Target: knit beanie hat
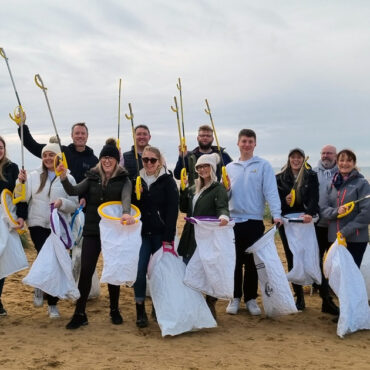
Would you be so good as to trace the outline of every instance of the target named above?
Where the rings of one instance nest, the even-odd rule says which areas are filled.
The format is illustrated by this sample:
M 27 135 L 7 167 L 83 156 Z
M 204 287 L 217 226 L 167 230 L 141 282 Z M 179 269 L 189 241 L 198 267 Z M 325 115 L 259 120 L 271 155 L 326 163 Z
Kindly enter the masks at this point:
M 116 146 L 108 144 L 106 145 L 104 145 L 101 151 L 99 156 L 99 160 L 103 157 L 107 156 L 115 158 L 117 161 L 118 162 L 120 161 L 120 157 L 119 152 Z
M 218 153 L 214 153 L 210 154 L 204 154 L 199 157 L 196 163 L 195 168 L 196 169 L 198 165 L 208 164 L 211 166 L 214 172 L 215 173 L 216 173 L 217 165 L 220 161 L 220 157 Z
M 61 151 L 56 135 L 49 138 L 49 143 L 45 145 L 42 149 L 42 153 L 40 154 L 44 155 L 42 154 L 47 151 L 55 153 L 56 155 L 60 153 Z

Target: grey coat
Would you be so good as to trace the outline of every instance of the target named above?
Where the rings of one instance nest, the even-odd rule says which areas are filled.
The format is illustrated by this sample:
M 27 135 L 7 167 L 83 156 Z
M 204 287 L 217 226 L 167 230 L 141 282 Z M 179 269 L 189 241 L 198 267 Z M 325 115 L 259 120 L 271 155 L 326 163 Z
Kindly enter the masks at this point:
M 324 203 L 325 194 L 329 185 L 331 184 L 333 177 L 338 170 L 336 163 L 333 168 L 329 169 L 324 168 L 321 161 L 319 159 L 317 167 L 312 169 L 317 173 L 319 184 L 319 200 L 320 214 L 320 218 L 317 224 L 320 227 L 328 227 L 329 223 L 322 215 L 321 212 L 324 207 L 323 201 Z
M 352 212 L 342 218 L 337 219 L 339 206 L 343 205 L 349 202 L 357 200 L 364 197 L 370 193 L 370 186 L 368 182 L 357 170 L 353 170 L 348 178 L 341 185 L 334 186 L 338 175 L 335 176 L 332 184 L 328 186 L 327 190 L 324 195 L 322 215 L 329 220 L 329 229 L 328 238 L 330 242 L 334 242 L 336 238 L 336 234 L 339 230 L 348 242 L 369 242 L 369 237 L 368 226 L 370 222 L 370 199 L 364 200 L 356 204 Z

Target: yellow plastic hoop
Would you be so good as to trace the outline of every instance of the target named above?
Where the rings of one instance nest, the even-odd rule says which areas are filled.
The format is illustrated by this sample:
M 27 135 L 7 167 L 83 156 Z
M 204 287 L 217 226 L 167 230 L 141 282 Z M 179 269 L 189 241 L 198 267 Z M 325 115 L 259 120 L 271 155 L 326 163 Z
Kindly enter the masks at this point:
M 103 208 L 110 205 L 120 205 L 123 203 L 120 201 L 111 201 L 101 204 L 98 208 L 98 213 L 100 216 L 111 220 L 120 221 L 121 219 L 120 217 L 116 217 L 108 215 L 103 212 Z M 135 218 L 135 223 L 138 223 L 139 220 L 138 220 L 141 214 L 139 208 L 136 206 L 132 204 L 131 203 L 131 207 L 135 212 L 136 213 L 132 216 Z M 124 221 L 123 224 L 126 224 L 126 221 Z
M 19 226 L 18 222 L 15 220 L 9 209 L 6 200 L 6 196 L 8 195 L 11 200 L 13 195 L 12 192 L 8 189 L 4 189 L 1 194 L 1 200 L 2 206 L 14 227 L 15 227 Z M 22 229 L 16 229 L 16 231 L 20 234 L 22 234 L 26 232 L 26 230 Z

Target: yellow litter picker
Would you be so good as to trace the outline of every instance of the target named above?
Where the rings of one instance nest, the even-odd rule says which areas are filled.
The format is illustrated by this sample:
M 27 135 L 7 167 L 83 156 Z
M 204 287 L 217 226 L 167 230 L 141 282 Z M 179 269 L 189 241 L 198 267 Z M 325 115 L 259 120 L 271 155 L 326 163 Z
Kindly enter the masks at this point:
M 352 212 L 356 204 L 364 200 L 369 199 L 370 199 L 370 194 L 367 195 L 357 200 L 349 202 L 343 205 L 346 209 L 345 213 L 342 214 L 338 214 L 337 218 L 342 218 L 346 216 Z
M 14 111 L 14 117 L 9 112 L 9 117 L 20 126 L 21 146 L 21 165 L 23 171 L 24 169 L 24 146 L 23 123 L 23 118 L 24 112 L 20 100 L 16 87 L 12 73 L 10 67 L 9 62 L 4 49 L 0 47 L 0 55 L 5 59 L 11 80 L 16 97 L 18 104 Z M 12 196 L 12 201 L 14 205 L 26 199 L 26 189 L 24 183 L 19 183 L 14 189 Z
M 186 137 L 182 136 L 180 125 L 180 122 L 178 108 L 177 99 L 175 95 L 174 98 L 175 107 L 171 106 L 171 110 L 176 113 L 177 119 L 178 130 L 180 142 L 180 151 L 181 149 L 183 167 L 180 174 L 180 180 L 181 190 L 184 190 L 186 186 L 187 177 L 185 159 L 185 153 L 186 147 L 185 138 Z
M 56 169 L 60 162 L 62 163 L 65 169 L 68 169 L 68 167 L 66 159 L 65 154 L 63 151 L 59 135 L 56 126 L 55 122 L 50 105 L 46 91 L 47 91 L 47 89 L 44 84 L 39 74 L 35 74 L 34 80 L 37 86 L 43 91 L 51 118 L 54 128 L 60 150 L 60 153 L 57 154 L 54 159 L 54 164 L 55 174 L 60 177 L 61 173 L 62 172 L 58 172 L 57 169 Z
M 293 185 L 293 187 L 290 193 L 291 197 L 291 201 L 289 205 L 291 207 L 293 207 L 295 203 L 296 197 L 296 191 L 298 186 L 303 176 L 305 167 L 308 171 L 310 168 L 310 167 L 307 163 L 309 156 L 307 156 L 304 161 L 299 171 L 296 179 Z
M 140 200 L 141 196 L 141 181 L 140 172 L 139 174 L 140 169 L 138 155 L 136 142 L 135 133 L 134 123 L 133 121 L 134 115 L 132 111 L 131 103 L 128 103 L 129 110 L 130 114 L 125 114 L 126 119 L 130 120 L 131 122 L 132 136 L 133 136 L 134 148 L 136 163 L 137 171 L 137 175 L 135 188 L 135 192 L 137 200 Z
M 219 153 L 221 159 L 222 169 L 221 167 L 222 173 L 222 181 L 225 188 L 228 189 L 230 185 L 229 184 L 226 168 L 224 163 L 220 145 L 218 139 L 211 112 L 208 101 L 209 100 L 205 99 L 206 107 L 205 111 L 207 115 L 209 115 L 214 135 Z

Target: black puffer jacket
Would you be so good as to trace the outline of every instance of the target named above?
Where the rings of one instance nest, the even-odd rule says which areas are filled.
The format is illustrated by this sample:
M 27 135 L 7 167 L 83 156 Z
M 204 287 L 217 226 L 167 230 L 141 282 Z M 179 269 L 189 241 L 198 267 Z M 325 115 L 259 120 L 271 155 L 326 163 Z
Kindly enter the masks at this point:
M 3 175 L 6 180 L 6 181 L 0 179 L 0 194 L 5 189 L 7 189 L 13 192 L 19 172 L 18 165 L 10 161 L 4 166 L 3 171 Z M 27 203 L 23 202 L 21 202 L 17 204 L 16 208 L 16 212 L 17 216 L 24 219 L 24 221 L 27 217 L 27 211 L 28 207 Z
M 295 180 L 292 172 L 290 168 L 287 169 L 276 175 L 279 195 L 281 202 L 282 215 L 293 213 L 298 213 L 303 212 L 312 216 L 313 216 L 319 213 L 319 207 L 318 203 L 319 199 L 319 187 L 317 175 L 314 171 L 305 169 L 303 177 L 302 185 L 299 189 L 299 196 L 292 208 L 286 202 L 285 198 L 292 190 Z
M 69 179 L 62 180 L 62 184 L 68 195 L 79 195 L 84 194 L 86 198 L 86 206 L 85 223 L 83 231 L 83 236 L 99 236 L 100 232 L 99 227 L 100 217 L 97 210 L 101 204 L 110 201 L 122 201 L 123 207 L 123 213 L 130 213 L 131 195 L 132 187 L 126 170 L 120 167 L 117 175 L 109 180 L 106 186 L 103 187 L 101 178 L 99 172 L 93 169 L 86 173 L 86 178 L 80 183 L 74 186 L 67 180 Z
M 149 188 L 144 180 L 142 180 L 142 184 L 143 190 L 140 201 L 136 200 L 136 195 L 133 195 L 132 200 L 134 204 L 138 206 L 141 212 L 142 230 L 142 235 L 162 235 L 162 241 L 172 242 L 174 239 L 178 214 L 179 195 L 176 183 L 171 174 L 165 173 L 158 177 L 156 181 Z

